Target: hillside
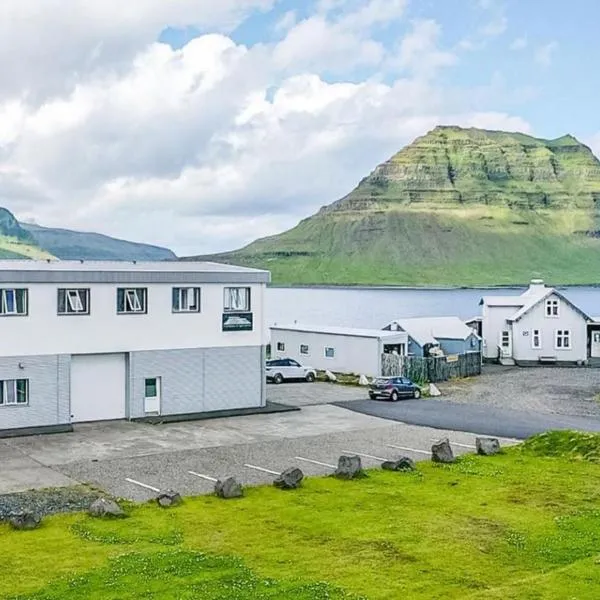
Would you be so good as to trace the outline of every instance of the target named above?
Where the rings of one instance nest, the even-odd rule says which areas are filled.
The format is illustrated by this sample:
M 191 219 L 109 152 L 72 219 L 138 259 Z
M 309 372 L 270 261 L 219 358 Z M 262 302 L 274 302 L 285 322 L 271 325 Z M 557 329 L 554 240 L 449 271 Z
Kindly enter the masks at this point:
M 600 163 L 589 149 L 570 135 L 547 141 L 522 134 L 439 126 L 380 165 L 349 194 L 283 233 L 256 241 L 243 249 L 209 258 L 271 269 L 274 283 L 399 284 L 425 284 L 470 285 L 523 283 L 537 275 L 555 283 L 595 283 L 600 281 L 600 230 L 598 202 L 600 198 Z
M 122 240 L 95 233 L 80 232 L 21 223 L 6 209 L 0 207 L 0 258 L 24 258 L 40 259 L 49 258 L 95 260 L 168 260 L 176 258 L 173 252 L 165 248 Z

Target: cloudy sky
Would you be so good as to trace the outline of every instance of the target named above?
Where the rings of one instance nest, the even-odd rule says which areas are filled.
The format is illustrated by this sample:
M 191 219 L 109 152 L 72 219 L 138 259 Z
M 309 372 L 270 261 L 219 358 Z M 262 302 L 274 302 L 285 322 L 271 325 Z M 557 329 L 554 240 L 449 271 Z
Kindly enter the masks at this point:
M 0 203 L 23 220 L 102 233 L 169 246 L 181 255 L 227 250 L 287 228 L 347 192 L 374 167 L 417 136 L 441 123 L 525 131 L 548 139 L 570 132 L 600 152 L 600 123 L 597 106 L 600 76 L 594 62 L 600 48 L 596 30 L 600 15 L 600 2 L 585 0 L 344 0 L 1 0 L 0 17 Z

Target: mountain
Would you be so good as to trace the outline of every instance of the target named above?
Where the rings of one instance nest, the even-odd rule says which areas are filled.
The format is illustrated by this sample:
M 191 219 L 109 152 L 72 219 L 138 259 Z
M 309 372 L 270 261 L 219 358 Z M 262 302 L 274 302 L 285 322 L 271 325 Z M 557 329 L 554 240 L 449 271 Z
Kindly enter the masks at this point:
M 258 240 L 239 250 L 209 257 L 213 260 L 271 269 L 274 283 L 325 284 L 404 284 L 479 285 L 524 283 L 536 276 L 555 283 L 600 283 L 600 163 L 589 148 L 570 135 L 549 141 L 521 134 L 441 125 L 418 139 L 379 166 L 348 195 L 321 210 L 285 233 Z
M 37 259 L 50 258 L 94 260 L 171 260 L 176 258 L 175 254 L 166 248 L 112 238 L 101 234 L 42 227 L 37 225 L 21 223 L 6 209 L 0 207 L 0 258 L 28 258 Z

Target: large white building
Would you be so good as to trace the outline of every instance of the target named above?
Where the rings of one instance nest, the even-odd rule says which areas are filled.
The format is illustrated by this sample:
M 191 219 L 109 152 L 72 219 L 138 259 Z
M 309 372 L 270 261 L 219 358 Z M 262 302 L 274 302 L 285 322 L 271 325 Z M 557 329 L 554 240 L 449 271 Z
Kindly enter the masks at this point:
M 72 423 L 116 419 L 132 419 L 160 415 L 183 415 L 233 409 L 265 406 L 265 351 L 264 296 L 269 272 L 213 263 L 187 262 L 154 262 L 30 261 L 0 260 L 0 433 L 45 429 L 69 429 Z

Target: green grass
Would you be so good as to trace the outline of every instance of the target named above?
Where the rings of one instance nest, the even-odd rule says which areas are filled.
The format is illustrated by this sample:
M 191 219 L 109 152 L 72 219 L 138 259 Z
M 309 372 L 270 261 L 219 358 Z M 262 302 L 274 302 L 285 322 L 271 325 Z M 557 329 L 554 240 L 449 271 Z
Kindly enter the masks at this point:
M 348 482 L 327 478 L 309 478 L 302 489 L 287 493 L 270 487 L 248 489 L 246 498 L 225 502 L 212 497 L 189 498 L 178 508 L 163 511 L 154 505 L 128 506 L 129 518 L 122 520 L 93 520 L 82 514 L 50 517 L 38 531 L 12 532 L 0 525 L 0 599 L 41 600 L 158 598 L 163 599 L 262 599 L 311 600 L 367 598 L 372 600 L 397 599 L 539 600 L 598 599 L 600 587 L 600 470 L 596 461 L 600 436 L 581 436 L 568 432 L 538 438 L 495 457 L 466 456 L 450 467 L 421 462 L 416 473 L 368 472 L 368 478 Z
M 53 258 L 53 255 L 32 243 L 15 238 L 6 236 L 0 234 L 0 258 L 21 259 L 25 258 L 34 259 L 42 259 Z

